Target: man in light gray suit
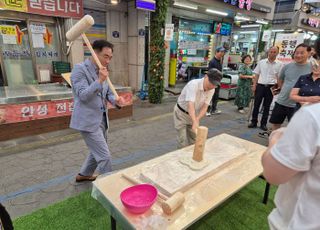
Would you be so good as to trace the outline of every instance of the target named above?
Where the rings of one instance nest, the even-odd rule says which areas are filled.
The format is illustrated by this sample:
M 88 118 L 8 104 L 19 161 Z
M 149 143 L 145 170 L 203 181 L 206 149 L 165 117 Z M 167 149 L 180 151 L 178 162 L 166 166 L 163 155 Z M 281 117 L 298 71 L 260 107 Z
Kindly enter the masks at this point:
M 105 134 L 108 127 L 108 117 L 106 104 L 108 100 L 111 104 L 120 106 L 123 102 L 123 98 L 121 97 L 116 101 L 114 96 L 109 87 L 106 80 L 109 75 L 107 67 L 113 55 L 113 45 L 105 40 L 96 40 L 92 46 L 103 67 L 100 70 L 92 57 L 79 64 L 75 65 L 71 75 L 71 79 L 74 98 L 74 110 L 71 117 L 70 128 L 79 130 L 90 152 L 82 166 L 79 173 L 76 177 L 76 182 L 89 181 L 93 181 L 97 177 L 93 175 L 96 169 L 98 175 L 111 171 L 111 155 L 106 140 Z

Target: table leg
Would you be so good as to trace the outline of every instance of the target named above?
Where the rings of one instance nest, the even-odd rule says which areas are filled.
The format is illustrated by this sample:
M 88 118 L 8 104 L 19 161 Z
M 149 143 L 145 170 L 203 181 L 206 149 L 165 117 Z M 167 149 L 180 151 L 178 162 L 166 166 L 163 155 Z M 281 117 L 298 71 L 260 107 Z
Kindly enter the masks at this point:
M 269 195 L 270 188 L 270 184 L 266 181 L 266 184 L 264 194 L 263 201 L 261 201 L 265 204 L 267 204 L 268 199 Z M 262 176 L 264 175 L 262 175 L 258 177 L 262 178 L 261 179 L 265 180 L 266 179 Z
M 267 204 L 268 198 L 269 197 L 270 185 L 267 181 L 266 183 L 265 190 L 263 199 L 263 203 L 266 204 Z
M 110 215 L 111 223 L 111 230 L 116 230 L 116 221 L 113 217 L 113 216 Z

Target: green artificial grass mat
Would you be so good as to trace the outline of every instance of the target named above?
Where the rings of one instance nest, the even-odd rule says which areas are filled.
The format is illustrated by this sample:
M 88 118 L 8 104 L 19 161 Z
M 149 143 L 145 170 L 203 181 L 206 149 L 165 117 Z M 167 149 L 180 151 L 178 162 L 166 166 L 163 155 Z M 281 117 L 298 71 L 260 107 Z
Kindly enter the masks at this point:
M 95 200 L 91 196 L 91 190 L 78 195 L 36 211 L 28 215 L 14 219 L 14 226 L 16 230 L 64 230 L 83 230 L 91 229 L 95 230 L 110 229 L 110 218 L 106 210 Z M 223 230 L 228 229 L 237 230 L 235 229 L 244 230 L 268 229 L 267 217 L 270 212 L 274 208 L 273 199 L 276 188 L 271 186 L 268 204 L 264 205 L 262 202 L 265 186 L 265 180 L 258 178 L 230 198 L 214 210 L 209 213 L 189 228 L 193 230 L 205 230 L 210 229 Z

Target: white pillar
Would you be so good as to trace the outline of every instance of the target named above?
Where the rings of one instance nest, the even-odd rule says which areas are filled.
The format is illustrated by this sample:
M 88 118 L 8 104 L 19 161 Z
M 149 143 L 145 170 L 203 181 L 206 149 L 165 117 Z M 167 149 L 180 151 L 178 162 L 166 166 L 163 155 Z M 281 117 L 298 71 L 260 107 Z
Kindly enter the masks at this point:
M 128 57 L 129 79 L 129 84 L 133 90 L 139 90 L 141 87 L 141 82 L 143 74 L 145 61 L 145 36 L 142 34 L 139 35 L 139 30 L 145 30 L 145 22 L 146 12 L 141 10 L 137 10 L 135 7 L 135 3 L 136 2 L 132 1 L 128 3 Z

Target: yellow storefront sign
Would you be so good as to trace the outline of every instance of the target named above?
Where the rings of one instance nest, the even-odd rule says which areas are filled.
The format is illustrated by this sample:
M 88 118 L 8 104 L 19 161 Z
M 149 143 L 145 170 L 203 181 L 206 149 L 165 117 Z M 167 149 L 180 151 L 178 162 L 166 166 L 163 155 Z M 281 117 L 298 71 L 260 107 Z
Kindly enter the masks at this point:
M 16 28 L 15 26 L 1 25 L 0 26 L 0 34 L 5 35 L 16 35 Z
M 0 0 L 0 8 L 8 10 L 16 11 L 27 12 L 27 0 Z

